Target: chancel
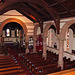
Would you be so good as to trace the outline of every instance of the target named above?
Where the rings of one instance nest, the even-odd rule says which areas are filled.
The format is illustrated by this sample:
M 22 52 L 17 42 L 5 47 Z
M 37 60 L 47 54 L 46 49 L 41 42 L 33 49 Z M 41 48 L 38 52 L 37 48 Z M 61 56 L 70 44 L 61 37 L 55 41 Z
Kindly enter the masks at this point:
M 75 1 L 73 0 L 0 0 L 0 75 L 75 75 Z

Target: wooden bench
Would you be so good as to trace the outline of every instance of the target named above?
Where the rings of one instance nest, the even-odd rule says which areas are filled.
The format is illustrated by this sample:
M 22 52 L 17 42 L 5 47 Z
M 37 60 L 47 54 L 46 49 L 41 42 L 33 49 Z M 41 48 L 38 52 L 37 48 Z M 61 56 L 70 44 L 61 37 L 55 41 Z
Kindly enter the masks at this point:
M 75 66 L 72 65 L 75 65 L 75 60 L 71 61 L 68 61 L 64 63 L 64 69 L 69 69 Z
M 39 74 L 34 74 L 37 75 L 44 75 L 52 73 L 61 71 L 61 67 L 53 67 L 55 68 L 51 68 L 47 69 L 48 68 L 41 70 L 43 71 L 39 71 Z
M 12 74 L 17 75 L 25 75 L 25 73 L 21 66 L 20 67 L 19 62 L 18 64 L 15 58 L 16 57 L 8 56 L 10 55 L 6 56 L 1 56 L 0 59 L 0 75 L 11 75 L 9 74 L 14 75 Z

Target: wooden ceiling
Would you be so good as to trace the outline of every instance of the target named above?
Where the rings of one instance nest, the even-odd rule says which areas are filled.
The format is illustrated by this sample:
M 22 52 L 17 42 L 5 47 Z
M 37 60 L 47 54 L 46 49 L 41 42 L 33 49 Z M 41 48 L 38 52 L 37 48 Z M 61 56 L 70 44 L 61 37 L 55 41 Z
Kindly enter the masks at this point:
M 75 16 L 75 0 L 0 0 L 0 15 L 1 15 L 6 12 L 13 9 L 17 10 L 19 12 L 34 22 L 38 22 L 40 20 L 46 21 L 51 20 L 55 20 L 59 17 L 62 18 L 71 17 Z

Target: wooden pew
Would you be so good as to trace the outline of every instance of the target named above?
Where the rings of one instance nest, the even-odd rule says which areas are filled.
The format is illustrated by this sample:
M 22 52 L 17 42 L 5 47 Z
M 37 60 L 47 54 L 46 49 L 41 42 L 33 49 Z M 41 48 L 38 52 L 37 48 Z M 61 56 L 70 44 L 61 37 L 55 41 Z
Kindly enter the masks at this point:
M 35 74 L 39 73 L 39 71 L 43 70 L 43 69 L 56 67 L 58 66 L 57 62 L 56 64 L 50 64 L 42 66 L 37 66 L 35 69 Z
M 31 66 L 31 70 L 33 74 L 35 71 L 35 70 L 39 70 L 41 66 L 41 68 L 42 68 L 46 66 L 50 66 L 54 64 L 50 64 L 49 62 L 42 62 L 44 63 L 41 62 L 37 64 L 34 64 L 34 66 Z M 55 63 L 55 65 L 56 65 L 56 64 Z
M 4 71 L 2 72 L 14 69 L 18 69 L 22 67 L 20 65 L 16 65 L 11 67 L 6 67 L 0 68 L 0 72 L 1 72 Z
M 36 59 L 28 60 L 25 62 L 26 66 L 29 66 L 29 64 L 36 63 L 37 62 L 44 61 L 44 59 L 43 58 L 40 58 Z M 30 63 L 30 62 L 31 62 L 32 63 Z
M 10 64 L 0 65 L 0 68 L 10 67 L 15 66 L 19 66 L 19 64 L 17 63 L 12 63 Z
M 75 65 L 75 60 L 71 61 L 68 61 L 64 63 L 64 69 L 69 69 L 75 66 L 72 65 Z
M 23 69 L 14 69 L 12 70 L 7 71 L 3 72 L 5 71 L 0 72 L 0 75 L 8 75 L 12 74 L 13 75 L 14 72 L 16 75 L 22 75 L 22 74 L 16 74 L 19 72 L 23 72 Z M 26 75 L 24 73 L 23 75 Z
M 14 75 L 12 74 L 17 75 L 25 75 L 25 73 L 23 69 L 21 67 L 17 62 L 16 59 L 11 56 L 10 57 L 8 56 L 1 56 L 0 59 L 0 75 L 11 75 L 9 74 Z M 2 57 L 2 58 L 1 59 L 1 57 Z
M 11 55 L 7 55 L 5 56 L 0 56 L 0 60 L 5 59 L 9 59 L 13 57 Z
M 52 73 L 61 71 L 61 67 L 53 67 L 55 68 L 51 68 L 47 69 L 48 68 L 41 70 L 43 71 L 39 71 L 39 74 L 34 74 L 37 75 L 44 75 Z
M 50 71 L 53 69 L 54 70 L 56 68 L 58 68 L 57 64 L 49 64 L 51 65 L 46 65 L 37 67 L 37 69 L 35 69 L 35 75 L 41 75 L 38 73 L 41 73 L 45 71 L 43 70 L 48 70 L 45 72 Z M 45 73 L 41 74 L 42 75 Z M 60 69 L 61 71 L 61 68 Z

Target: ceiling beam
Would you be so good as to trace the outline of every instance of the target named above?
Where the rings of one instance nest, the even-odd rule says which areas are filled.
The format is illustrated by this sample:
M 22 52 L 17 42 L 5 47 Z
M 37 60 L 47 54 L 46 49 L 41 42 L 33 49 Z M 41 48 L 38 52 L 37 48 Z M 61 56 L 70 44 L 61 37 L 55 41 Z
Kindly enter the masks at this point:
M 37 9 L 36 13 L 37 12 L 39 11 L 40 12 L 48 18 L 50 19 L 49 15 L 44 11 L 37 6 L 37 5 L 29 3 L 33 8 Z
M 41 19 L 42 17 L 34 11 L 27 6 L 23 3 L 18 4 L 21 6 L 19 7 L 22 7 L 24 10 L 29 12 L 31 14 L 29 15 L 34 15 L 34 18 L 35 16 L 37 20 Z M 22 5 L 20 5 L 20 4 L 21 4 Z
M 29 18 L 30 17 L 33 22 L 36 22 L 37 21 L 29 16 L 29 14 L 27 12 L 20 10 L 21 8 L 16 7 L 18 6 L 18 3 L 14 3 L 14 4 L 10 5 L 10 7 L 9 6 L 7 8 L 4 8 L 5 9 L 0 12 L 0 15 L 1 15 L 6 12 L 10 10 L 16 10 L 25 16 Z M 20 9 L 18 10 L 18 9 Z M 20 10 L 20 11 L 19 10 Z
M 62 1 L 56 0 L 58 4 L 59 3 L 69 14 L 73 15 L 70 11 L 70 10 L 65 7 L 61 2 Z
M 60 26 L 60 17 L 58 13 L 51 7 L 49 7 L 47 3 L 43 0 L 40 1 L 42 1 L 41 4 L 42 2 L 45 6 L 44 7 L 48 12 L 48 14 L 49 12 L 54 21 L 56 25 L 57 30 L 57 34 L 59 34 Z
M 8 0 L 4 2 L 0 7 L 0 11 L 7 7 L 7 6 L 11 6 L 9 5 L 20 2 L 24 2 L 33 3 L 38 5 L 42 7 L 50 14 L 54 21 L 57 27 L 58 27 L 59 25 L 59 27 L 58 30 L 60 28 L 60 19 L 59 14 L 55 11 L 56 10 L 51 7 L 49 7 L 49 5 L 43 0 Z M 59 34 L 59 31 L 57 31 L 57 34 Z M 57 26 L 57 25 L 58 25 L 58 26 Z
M 0 3 L 4 3 L 6 1 L 4 0 L 0 0 Z
M 16 7 L 16 10 L 25 16 L 31 20 L 31 21 L 36 22 L 36 20 L 32 18 L 31 18 L 29 14 L 23 10 L 18 10 Z M 19 7 L 19 9 L 20 9 L 20 8 Z

